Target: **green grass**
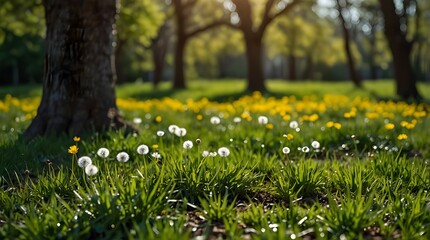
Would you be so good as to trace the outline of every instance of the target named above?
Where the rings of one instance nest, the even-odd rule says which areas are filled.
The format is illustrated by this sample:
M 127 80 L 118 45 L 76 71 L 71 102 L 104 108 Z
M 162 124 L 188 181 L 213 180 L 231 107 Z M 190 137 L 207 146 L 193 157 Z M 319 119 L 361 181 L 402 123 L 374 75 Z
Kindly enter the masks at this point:
M 430 239 L 430 152 L 428 146 L 428 130 L 430 126 L 429 105 L 410 105 L 405 109 L 403 103 L 378 103 L 375 98 L 392 98 L 391 81 L 367 82 L 365 89 L 374 89 L 374 93 L 353 89 L 350 83 L 284 83 L 280 81 L 269 81 L 269 92 L 276 97 L 294 94 L 304 101 L 288 98 L 271 105 L 272 98 L 262 98 L 258 95 L 238 99 L 245 84 L 239 80 L 228 86 L 226 81 L 209 82 L 190 82 L 190 90 L 170 92 L 166 83 L 155 93 L 148 84 L 123 85 L 118 88 L 118 97 L 125 98 L 147 99 L 152 96 L 169 96 L 181 100 L 180 106 L 187 105 L 186 110 L 163 109 L 166 103 L 155 101 L 149 111 L 137 109 L 121 109 L 128 120 L 139 117 L 143 122 L 135 125 L 140 131 L 138 135 L 124 135 L 121 131 L 81 136 L 77 157 L 89 156 L 99 172 L 93 176 L 87 176 L 66 150 L 74 143 L 70 136 L 36 139 L 26 143 L 19 136 L 29 124 L 29 120 L 19 120 L 24 111 L 18 107 L 13 107 L 7 112 L 0 112 L 0 239 L 122 239 L 190 239 L 200 236 L 206 238 L 298 239 L 302 238 L 321 239 Z M 1 89 L 1 100 L 7 92 L 20 97 L 37 96 L 39 87 Z M 211 102 L 195 111 L 196 102 L 184 102 L 191 97 L 196 100 L 205 97 L 215 101 L 229 100 L 235 111 Z M 171 123 L 186 128 L 188 133 L 182 138 L 167 131 Z M 202 156 L 203 151 L 217 152 L 223 146 L 230 150 L 229 156 Z M 272 111 L 283 107 L 291 107 L 289 121 Z M 135 149 L 142 144 L 149 145 L 149 155 L 139 155 Z M 130 161 L 117 162 L 116 155 L 123 151 L 129 153 Z M 105 159 L 97 155 L 97 149 L 107 147 L 111 154 Z M 259 115 L 267 116 L 273 126 L 258 124 Z M 380 117 L 366 120 L 366 113 L 380 110 Z M 324 99 L 325 94 L 346 95 L 350 98 Z M 343 116 L 354 107 L 358 108 L 354 119 Z M 298 120 L 300 131 L 289 128 L 290 120 Z M 318 113 L 318 120 L 310 121 L 300 117 Z M 183 149 L 183 142 L 190 139 L 194 146 L 190 149 Z M 234 118 L 242 115 L 247 110 L 252 119 L 242 116 L 241 122 L 235 122 Z M 339 129 L 329 127 L 328 121 L 338 122 L 343 126 Z M 415 120 L 414 128 L 408 129 L 401 126 L 403 120 L 411 124 Z M 220 117 L 221 122 L 215 126 L 209 119 L 214 116 Z M 316 139 L 322 146 L 316 150 L 310 145 Z M 387 122 L 394 123 L 396 128 L 390 130 L 385 128 Z M 420 85 L 421 93 L 429 90 L 429 85 Z M 396 139 L 402 132 L 409 137 L 405 140 Z M 324 103 L 326 110 L 318 112 L 318 105 Z M 161 137 L 155 133 L 162 129 L 166 134 Z M 290 147 L 289 155 L 282 152 L 284 147 Z M 156 151 L 161 155 L 161 160 L 152 156 Z M 294 139 L 288 139 L 282 135 L 291 133 Z M 369 103 L 355 95 L 370 98 Z M 415 114 L 407 115 L 407 109 L 412 109 Z M 162 121 L 156 121 L 156 116 L 162 116 Z M 197 120 L 199 113 L 203 119 Z
M 244 92 L 246 85 L 245 80 L 237 79 L 210 79 L 206 80 L 200 80 L 188 81 L 188 90 L 172 90 L 170 82 L 162 82 L 158 89 L 154 89 L 151 83 L 128 83 L 117 86 L 117 97 L 124 98 L 130 97 L 140 99 L 145 99 L 165 97 L 170 97 L 184 101 L 189 98 L 198 99 L 206 97 L 212 100 L 224 100 L 241 96 Z M 334 93 L 342 95 L 355 96 L 366 96 L 374 98 L 395 98 L 395 89 L 394 82 L 390 80 L 364 81 L 364 89 L 356 89 L 350 81 L 336 82 L 302 81 L 294 82 L 283 80 L 267 80 L 268 94 L 276 96 L 290 95 L 294 95 L 300 98 L 304 96 L 312 95 L 321 96 L 328 93 Z M 17 97 L 26 97 L 41 96 L 41 85 L 26 85 L 24 86 L 8 86 L 0 88 L 0 100 L 7 94 L 11 94 Z M 430 84 L 419 82 L 418 88 L 423 97 L 430 101 Z

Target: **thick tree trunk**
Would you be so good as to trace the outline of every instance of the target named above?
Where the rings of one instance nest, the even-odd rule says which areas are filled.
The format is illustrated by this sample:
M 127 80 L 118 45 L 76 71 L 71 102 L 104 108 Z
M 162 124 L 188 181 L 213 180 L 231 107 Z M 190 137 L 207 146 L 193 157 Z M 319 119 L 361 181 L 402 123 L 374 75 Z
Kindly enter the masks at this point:
M 166 53 L 165 49 L 159 49 L 155 46 L 152 47 L 153 51 L 152 53 L 153 55 L 153 59 L 154 69 L 153 84 L 154 88 L 158 88 L 158 87 L 160 83 L 163 79 L 163 75 L 164 69 L 165 64 L 164 64 Z
M 247 91 L 266 91 L 264 80 L 264 73 L 262 59 L 262 47 L 263 47 L 262 43 L 261 38 L 253 36 L 249 36 L 245 35 L 246 48 L 247 70 L 247 76 L 248 80 Z
M 416 82 L 414 74 L 412 67 L 410 56 L 411 50 L 411 44 L 405 40 L 399 39 L 393 36 L 390 36 L 388 41 L 392 53 L 395 73 L 396 83 L 396 91 L 397 95 L 404 99 L 412 98 L 417 99 L 421 98 L 416 87 Z
M 374 30 L 374 27 L 372 27 L 371 37 L 369 38 L 370 46 L 370 51 L 368 59 L 369 64 L 370 78 L 370 79 L 375 80 L 378 78 L 378 74 L 377 73 L 378 67 L 376 64 L 375 58 L 376 54 L 376 39 Z
M 168 30 L 168 24 L 167 22 L 163 24 L 163 25 L 159 30 L 156 38 L 153 39 L 151 46 L 152 54 L 152 58 L 154 66 L 154 75 L 153 84 L 154 88 L 157 88 L 159 84 L 163 79 L 163 74 L 165 63 L 165 59 L 166 57 L 169 40 L 169 36 L 166 34 Z
M 412 98 L 417 99 L 422 99 L 416 87 L 416 81 L 411 62 L 411 58 L 412 42 L 409 42 L 406 38 L 406 33 L 402 32 L 401 27 L 401 21 L 399 16 L 397 15 L 395 6 L 393 0 L 379 0 L 381 6 L 381 10 L 384 16 L 384 21 L 385 25 L 384 29 L 384 33 L 388 42 L 390 50 L 392 54 L 396 81 L 396 91 L 397 95 L 404 99 Z
M 184 54 L 187 40 L 186 27 L 186 23 L 188 19 L 188 16 L 186 12 L 187 8 L 184 2 L 180 0 L 174 0 L 173 3 L 175 7 L 176 32 L 177 34 L 175 53 L 174 64 L 174 70 L 173 89 L 186 89 L 184 66 Z
M 305 66 L 302 75 L 302 79 L 312 79 L 313 73 L 313 69 L 314 65 L 312 57 L 312 53 L 308 53 L 306 57 Z
M 174 76 L 173 87 L 175 89 L 184 89 L 186 88 L 185 77 L 184 54 L 186 42 L 185 38 L 182 39 L 178 37 L 176 45 L 175 54 L 174 66 L 175 70 Z
M 18 61 L 15 59 L 13 62 L 13 85 L 19 85 L 20 81 L 19 66 Z
M 117 44 L 115 50 L 115 70 L 116 82 L 119 83 L 125 83 L 126 81 L 125 72 L 123 66 L 124 66 L 124 62 L 123 62 L 125 58 L 124 45 L 127 43 L 123 40 L 118 39 L 117 42 Z
M 113 48 L 112 44 L 114 40 L 113 34 L 116 11 L 116 0 L 87 0 L 76 3 L 72 1 L 54 0 L 44 0 L 45 16 L 47 25 L 45 63 L 42 100 L 36 117 L 25 133 L 25 138 L 32 138 L 38 135 L 65 133 L 79 135 L 86 131 L 99 131 L 126 126 L 119 117 L 115 99 L 113 67 L 114 68 Z
M 348 69 L 350 76 L 350 77 L 353 82 L 355 86 L 360 88 L 362 87 L 362 83 L 361 78 L 355 67 L 355 61 L 354 61 L 351 49 L 351 43 L 348 29 L 346 25 L 346 22 L 342 14 L 343 7 L 341 6 L 340 1 L 341 0 L 337 0 L 337 6 L 339 14 L 339 19 L 341 23 L 342 32 L 343 36 L 344 46 L 345 53 L 347 57 L 347 61 Z
M 289 76 L 289 80 L 295 81 L 296 79 L 297 81 L 296 66 L 296 59 L 294 55 L 290 53 L 288 56 L 288 62 Z

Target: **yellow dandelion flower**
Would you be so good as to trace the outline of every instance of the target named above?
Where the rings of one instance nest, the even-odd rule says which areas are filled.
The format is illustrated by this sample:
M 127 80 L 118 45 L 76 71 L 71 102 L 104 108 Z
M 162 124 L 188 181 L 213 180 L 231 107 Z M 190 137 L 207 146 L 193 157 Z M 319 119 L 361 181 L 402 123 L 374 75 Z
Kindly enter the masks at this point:
M 77 153 L 79 149 L 76 145 L 73 145 L 69 147 L 68 152 L 69 153 L 74 155 L 77 154 Z
M 401 121 L 400 125 L 403 127 L 407 127 L 408 124 L 410 124 L 406 121 Z
M 350 112 L 346 112 L 345 114 L 344 112 L 344 118 L 347 118 L 348 119 L 352 117 L 352 114 Z
M 339 123 L 334 123 L 334 127 L 339 130 L 340 128 L 341 130 L 342 125 Z
M 273 129 L 274 127 L 275 126 L 271 123 L 269 123 L 265 125 L 266 129 Z
M 396 126 L 392 123 L 389 123 L 385 124 L 385 129 L 390 130 L 394 129 L 395 127 Z
M 282 117 L 284 121 L 290 121 L 291 120 L 291 116 L 287 114 Z
M 294 139 L 294 136 L 293 135 L 289 133 L 290 134 L 284 134 L 283 137 L 288 138 L 286 139 L 290 140 Z
M 326 123 L 326 127 L 328 128 L 332 128 L 334 126 L 334 122 L 332 121 L 330 121 Z
M 202 114 L 198 114 L 196 117 L 197 121 L 198 119 L 199 121 L 203 119 L 203 115 Z
M 379 118 L 379 114 L 374 112 L 368 112 L 365 114 L 366 118 L 371 119 L 375 119 Z
M 414 112 L 413 116 L 416 118 L 421 118 L 426 116 L 426 112 L 424 111 L 416 111 L 418 112 Z
M 406 126 L 407 130 L 408 128 L 409 130 L 414 128 L 415 126 L 416 125 L 412 123 L 408 123 Z
M 241 114 L 241 116 L 243 119 L 247 119 L 250 118 L 250 114 L 247 112 L 245 112 Z
M 318 114 L 314 114 L 310 115 L 308 120 L 312 122 L 314 122 L 319 119 L 319 118 Z
M 74 143 L 75 142 L 79 142 L 80 141 L 80 137 L 76 136 L 73 138 Z
M 162 121 L 162 117 L 160 116 L 156 116 L 155 119 L 156 122 L 159 123 Z
M 409 137 L 405 134 L 399 134 L 397 138 L 399 140 L 405 140 Z
M 159 148 L 158 144 L 154 144 L 153 143 L 152 148 L 156 150 L 157 149 Z

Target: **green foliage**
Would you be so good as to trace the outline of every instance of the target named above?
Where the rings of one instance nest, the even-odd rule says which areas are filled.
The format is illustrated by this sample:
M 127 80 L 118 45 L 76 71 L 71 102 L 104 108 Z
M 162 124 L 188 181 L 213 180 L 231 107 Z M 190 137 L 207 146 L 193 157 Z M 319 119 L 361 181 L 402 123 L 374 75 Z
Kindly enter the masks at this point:
M 360 194 L 353 197 L 347 188 L 345 197 L 340 197 L 338 201 L 334 200 L 331 196 L 328 197 L 329 207 L 325 215 L 325 221 L 330 229 L 330 233 L 337 237 L 343 236 L 349 238 L 362 238 L 361 231 L 367 227 L 372 226 L 378 218 L 382 215 L 383 210 L 373 209 L 373 204 L 375 193 L 372 193 L 364 197 Z M 384 196 L 377 196 L 382 198 Z
M 142 122 L 134 125 L 141 130 L 139 135 L 112 132 L 80 136 L 78 156 L 89 156 L 98 168 L 98 174 L 88 177 L 83 169 L 75 168 L 72 176 L 71 157 L 67 150 L 74 142 L 67 137 L 36 139 L 27 143 L 18 137 L 30 122 L 21 116 L 35 103 L 27 99 L 5 96 L 1 102 L 0 159 L 2 170 L 0 181 L 0 239 L 59 238 L 108 239 L 119 238 L 140 239 L 156 239 L 210 237 L 266 239 L 311 238 L 319 239 L 346 238 L 356 239 L 377 237 L 388 238 L 427 239 L 430 233 L 430 173 L 427 148 L 428 116 L 417 118 L 417 124 L 407 132 L 409 137 L 407 141 L 396 141 L 397 135 L 402 132 L 400 122 L 404 120 L 412 121 L 401 112 L 389 120 L 397 125 L 393 130 L 386 130 L 383 116 L 367 125 L 363 112 L 358 111 L 355 119 L 344 118 L 344 113 L 349 110 L 347 97 L 330 98 L 321 94 L 332 91 L 359 95 L 365 90 L 351 92 L 344 83 L 325 85 L 321 83 L 284 84 L 278 80 L 269 83 L 279 94 L 286 89 L 295 92 L 298 97 L 252 95 L 236 100 L 244 84 L 236 80 L 228 90 L 233 94 L 226 94 L 225 86 L 210 82 L 192 82 L 190 90 L 172 93 L 183 101 L 156 99 L 138 102 L 121 99 L 119 105 L 124 116 L 129 119 L 140 117 Z M 319 120 L 314 122 L 300 121 L 300 131 L 292 130 L 280 116 L 269 114 L 276 107 L 304 107 L 300 115 L 312 113 L 311 108 L 324 98 L 327 110 L 319 114 Z M 246 105 L 252 119 L 234 123 L 233 118 L 244 112 L 219 112 L 217 107 L 230 105 Z M 149 85 L 125 85 L 118 90 L 121 97 L 136 96 L 138 90 L 152 91 Z M 231 152 L 229 156 L 202 156 L 202 151 L 216 152 L 220 146 L 227 146 Z M 176 124 L 189 130 L 186 136 L 178 137 L 167 130 L 170 124 Z M 366 111 L 383 103 L 373 101 L 368 92 L 367 97 L 353 98 L 364 103 Z M 299 151 L 298 147 L 309 145 L 313 139 L 321 143 L 319 150 Z M 258 123 L 259 115 L 266 115 L 273 125 L 272 129 Z M 99 147 L 107 147 L 112 152 L 106 159 L 96 155 Z M 141 144 L 147 144 L 151 151 L 146 155 L 137 154 L 136 148 Z M 126 162 L 117 162 L 116 154 L 123 151 L 129 153 L 130 159 Z M 342 123 L 342 129 L 326 129 L 328 120 Z M 290 102 L 268 108 L 266 104 L 281 98 Z M 204 95 L 218 102 L 185 100 L 190 96 L 201 99 Z M 210 117 L 225 114 L 218 125 L 210 124 Z M 386 103 L 393 113 L 404 103 Z M 194 148 L 183 149 L 184 140 L 193 140 Z M 429 109 L 427 104 L 414 104 L 416 110 Z M 375 82 L 373 86 L 387 88 L 389 82 Z M 152 102 L 156 107 L 144 109 L 136 108 Z M 290 146 L 291 152 L 287 155 L 281 152 L 283 146 Z M 281 135 L 293 132 L 294 138 L 289 140 Z M 168 86 L 161 86 L 160 92 L 152 94 L 162 94 Z M 164 129 L 165 135 L 161 137 L 155 133 Z M 153 157 L 154 152 L 162 154 L 160 159 Z M 131 108 L 125 107 L 124 102 L 130 101 Z M 300 119 L 299 115 L 291 114 L 292 119 Z M 319 90 L 313 97 L 308 92 Z M 197 108 L 200 103 L 208 108 Z M 165 106 L 174 106 L 175 111 Z M 200 113 L 202 120 L 196 120 Z
M 224 194 L 224 197 L 221 196 L 221 194 L 214 194 L 210 193 L 206 198 L 199 198 L 200 205 L 202 206 L 202 210 L 203 216 L 207 219 L 211 221 L 218 222 L 225 220 L 232 215 L 234 211 L 236 206 L 235 201 L 229 202 L 229 195 L 227 190 Z

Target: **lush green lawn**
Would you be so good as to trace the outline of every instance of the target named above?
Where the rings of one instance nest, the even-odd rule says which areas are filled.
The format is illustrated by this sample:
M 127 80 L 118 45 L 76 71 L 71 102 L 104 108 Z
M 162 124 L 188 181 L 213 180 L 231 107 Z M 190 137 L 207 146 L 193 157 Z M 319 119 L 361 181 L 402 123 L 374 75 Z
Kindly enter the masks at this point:
M 150 83 L 138 83 L 122 84 L 117 87 L 117 96 L 124 98 L 131 97 L 140 99 L 144 99 L 166 97 L 171 97 L 176 99 L 185 100 L 189 98 L 198 99 L 205 97 L 216 100 L 222 100 L 226 98 L 241 96 L 246 86 L 246 81 L 238 79 L 229 79 L 225 80 L 216 79 L 212 80 L 195 80 L 188 83 L 188 90 L 171 91 L 170 83 L 162 83 L 158 89 L 154 90 Z M 351 82 L 316 82 L 312 81 L 298 82 L 293 82 L 282 80 L 267 80 L 268 95 L 278 96 L 293 95 L 300 97 L 307 95 L 314 95 L 321 96 L 328 93 L 352 96 L 368 96 L 374 98 L 395 98 L 394 82 L 391 80 L 365 81 L 363 90 L 355 88 Z M 0 100 L 7 94 L 11 94 L 17 97 L 28 97 L 41 96 L 41 85 L 26 85 L 28 86 L 8 87 L 4 87 L 0 88 Z M 419 83 L 418 88 L 420 92 L 427 101 L 430 101 L 430 84 L 423 83 Z
M 125 136 L 121 133 L 113 132 L 82 136 L 77 143 L 70 136 L 37 139 L 27 143 L 18 138 L 28 125 L 37 105 L 40 88 L 32 87 L 0 89 L 0 187 L 0 239 L 80 238 L 91 239 L 97 238 L 112 239 L 120 237 L 134 239 L 189 239 L 197 236 L 226 238 L 279 239 L 313 238 L 320 239 L 346 239 L 375 238 L 430 239 L 430 156 L 428 133 L 430 128 L 429 105 L 387 101 L 378 103 L 377 98 L 392 98 L 394 90 L 391 81 L 367 82 L 364 90 L 356 90 L 348 83 L 285 83 L 281 81 L 269 81 L 269 94 L 240 95 L 245 86 L 243 81 L 231 81 L 190 82 L 190 90 L 171 92 L 165 83 L 156 92 L 147 84 L 122 85 L 118 89 L 118 104 L 124 116 L 140 130 L 139 134 Z M 79 168 L 77 158 L 89 156 L 94 167 Z M 105 159 L 97 154 L 101 147 L 107 148 L 110 153 Z M 79 149 L 76 154 L 68 154 L 68 148 L 76 144 Z M 420 91 L 428 97 L 429 85 L 420 85 Z M 186 129 L 184 137 L 179 130 L 173 132 L 172 125 Z M 121 151 L 129 155 L 129 161 L 122 162 Z M 6 97 L 7 92 L 20 98 Z M 171 98 L 148 99 L 155 96 Z

